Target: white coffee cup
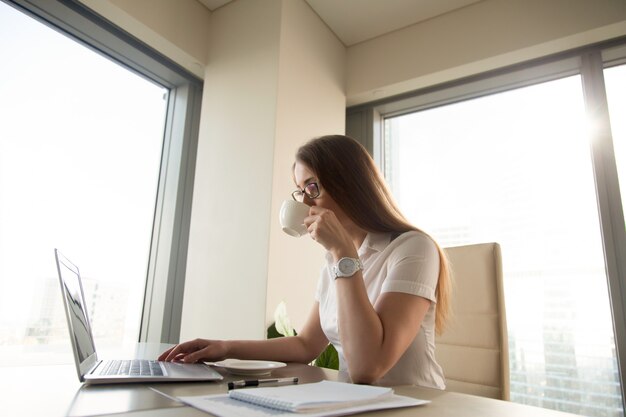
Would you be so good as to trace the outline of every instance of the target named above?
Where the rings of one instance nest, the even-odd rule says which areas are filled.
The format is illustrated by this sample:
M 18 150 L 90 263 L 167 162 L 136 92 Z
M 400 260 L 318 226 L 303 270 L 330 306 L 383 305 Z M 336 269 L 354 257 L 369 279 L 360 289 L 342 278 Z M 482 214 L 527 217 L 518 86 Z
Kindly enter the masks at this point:
M 284 232 L 295 237 L 300 237 L 307 233 L 307 229 L 304 224 L 304 220 L 309 214 L 310 207 L 304 203 L 293 200 L 285 200 L 282 204 L 279 215 L 280 223 Z

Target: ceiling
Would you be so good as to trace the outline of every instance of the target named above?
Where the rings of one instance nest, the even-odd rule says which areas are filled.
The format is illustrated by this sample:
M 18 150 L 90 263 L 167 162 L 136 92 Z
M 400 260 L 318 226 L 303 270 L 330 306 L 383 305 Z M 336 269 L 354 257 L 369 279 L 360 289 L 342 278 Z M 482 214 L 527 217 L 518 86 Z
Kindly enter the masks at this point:
M 350 46 L 455 10 L 478 2 L 483 0 L 305 0 L 342 42 L 346 46 Z M 211 11 L 215 10 L 234 0 L 198 0 Z

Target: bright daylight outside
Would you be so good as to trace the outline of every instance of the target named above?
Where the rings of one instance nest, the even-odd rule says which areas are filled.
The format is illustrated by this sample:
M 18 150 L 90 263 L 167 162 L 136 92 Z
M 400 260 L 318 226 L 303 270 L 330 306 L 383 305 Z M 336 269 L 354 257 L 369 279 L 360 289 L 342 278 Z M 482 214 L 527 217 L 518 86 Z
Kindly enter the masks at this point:
M 138 339 L 159 172 L 167 98 L 167 90 L 155 85 L 5 4 L 0 2 L 0 129 L 0 366 L 73 362 L 53 251 L 55 247 L 80 267 L 98 350 L 114 349 Z
M 399 204 L 411 221 L 431 234 L 445 247 L 494 241 L 501 243 L 509 337 L 512 401 L 589 416 L 623 416 L 619 379 L 589 145 L 586 134 L 583 97 L 580 76 L 575 76 L 385 120 L 385 170 Z M 623 114 L 626 79 L 622 70 L 621 81 L 612 81 L 609 86 L 622 100 L 616 113 Z M 626 160 L 621 148 L 622 169 Z

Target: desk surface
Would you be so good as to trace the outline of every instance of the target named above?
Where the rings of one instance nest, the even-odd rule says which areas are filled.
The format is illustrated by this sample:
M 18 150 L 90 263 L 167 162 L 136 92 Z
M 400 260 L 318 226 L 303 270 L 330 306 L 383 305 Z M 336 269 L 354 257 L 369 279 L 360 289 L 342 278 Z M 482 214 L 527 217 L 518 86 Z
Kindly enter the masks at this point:
M 199 395 L 227 392 L 227 382 L 241 378 L 224 373 L 224 381 L 201 383 L 174 383 L 126 384 L 99 386 L 87 386 L 79 383 L 73 365 L 18 367 L 0 368 L 0 382 L 1 392 L 0 414 L 8 416 L 103 416 L 114 415 L 120 417 L 168 417 L 172 416 L 189 417 L 209 416 L 207 414 L 184 405 L 166 396 Z M 427 405 L 413 408 L 390 410 L 367 414 L 394 417 L 490 417 L 564 417 L 573 415 L 514 403 L 463 394 L 409 386 L 394 387 L 395 393 L 432 401 Z M 335 371 L 298 364 L 291 364 L 272 373 L 273 377 L 299 376 L 301 383 L 317 382 L 323 380 L 343 380 L 342 375 Z

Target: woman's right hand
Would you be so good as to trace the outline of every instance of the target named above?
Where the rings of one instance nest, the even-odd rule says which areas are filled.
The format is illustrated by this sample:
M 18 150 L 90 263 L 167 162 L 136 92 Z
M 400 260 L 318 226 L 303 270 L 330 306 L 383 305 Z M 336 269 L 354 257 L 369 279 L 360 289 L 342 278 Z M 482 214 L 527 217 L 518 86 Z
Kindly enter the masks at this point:
M 195 363 L 201 361 L 214 361 L 224 359 L 227 353 L 226 342 L 218 340 L 197 339 L 176 345 L 162 353 L 158 358 L 159 361 L 175 361 L 187 363 Z

